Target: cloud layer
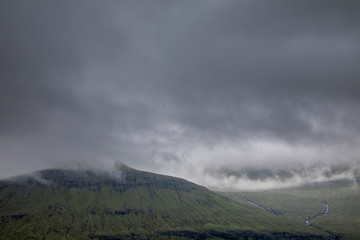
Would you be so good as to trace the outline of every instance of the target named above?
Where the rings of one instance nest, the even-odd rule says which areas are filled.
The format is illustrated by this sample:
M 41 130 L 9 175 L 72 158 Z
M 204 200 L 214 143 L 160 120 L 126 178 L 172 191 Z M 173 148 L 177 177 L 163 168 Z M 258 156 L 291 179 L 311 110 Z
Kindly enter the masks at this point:
M 60 165 L 64 162 L 78 162 L 107 164 L 118 161 L 137 168 L 183 177 L 208 186 L 218 187 L 234 178 L 236 182 L 240 174 L 228 174 L 229 168 L 240 173 L 245 169 L 268 169 L 275 171 L 286 169 L 300 169 L 315 165 L 327 168 L 340 165 L 353 166 L 359 164 L 360 108 L 360 84 L 359 80 L 360 40 L 358 3 L 350 0 L 345 4 L 334 1 L 271 2 L 226 0 L 201 2 L 185 1 L 102 1 L 1 1 L 0 6 L 0 26 L 2 33 L 0 40 L 0 177 L 7 177 L 29 171 Z

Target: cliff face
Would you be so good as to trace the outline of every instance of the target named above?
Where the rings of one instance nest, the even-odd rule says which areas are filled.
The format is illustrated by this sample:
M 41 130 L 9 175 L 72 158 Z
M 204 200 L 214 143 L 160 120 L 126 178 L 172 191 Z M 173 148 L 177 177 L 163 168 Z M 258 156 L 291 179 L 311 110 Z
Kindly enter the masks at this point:
M 0 236 L 4 239 L 149 239 L 209 239 L 213 238 L 234 239 L 248 238 L 257 239 L 285 239 L 296 236 L 301 237 L 322 238 L 321 234 L 315 231 L 311 232 L 303 226 L 292 228 L 291 223 L 286 223 L 279 217 L 248 205 L 230 200 L 203 187 L 182 179 L 135 170 L 122 165 L 120 168 L 109 171 L 89 169 L 49 169 L 10 179 L 0 181 Z M 293 234 L 286 231 L 298 233 Z

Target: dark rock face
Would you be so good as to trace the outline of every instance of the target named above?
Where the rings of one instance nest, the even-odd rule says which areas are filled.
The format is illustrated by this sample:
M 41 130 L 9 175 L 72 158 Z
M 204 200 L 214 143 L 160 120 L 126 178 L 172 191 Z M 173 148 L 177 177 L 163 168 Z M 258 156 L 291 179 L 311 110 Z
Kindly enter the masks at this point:
M 109 236 L 105 235 L 93 237 L 91 239 L 101 240 L 140 239 L 170 239 L 173 237 L 175 237 L 198 240 L 210 240 L 216 238 L 216 239 L 233 240 L 330 240 L 330 238 L 317 235 L 309 235 L 293 234 L 285 232 L 280 232 L 258 233 L 250 231 L 229 231 L 225 232 L 215 231 L 197 232 L 191 231 L 166 231 L 155 234 L 149 235 L 145 237 L 136 234 L 121 236 Z M 335 239 L 340 239 L 340 237 L 336 235 Z
M 174 236 L 189 238 L 187 239 L 203 240 L 215 238 L 220 238 L 228 240 L 238 240 L 242 239 L 247 240 L 249 239 L 254 240 L 277 240 L 281 239 L 298 240 L 308 240 L 327 239 L 322 236 L 316 235 L 300 235 L 284 232 L 259 233 L 254 232 L 250 231 L 229 231 L 225 232 L 213 231 L 202 232 L 202 233 L 187 231 L 169 231 L 161 233 L 169 237 Z
M 1 216 L 2 221 L 3 220 L 8 219 L 20 219 L 25 217 L 29 215 L 27 214 L 17 214 L 13 215 L 9 215 Z

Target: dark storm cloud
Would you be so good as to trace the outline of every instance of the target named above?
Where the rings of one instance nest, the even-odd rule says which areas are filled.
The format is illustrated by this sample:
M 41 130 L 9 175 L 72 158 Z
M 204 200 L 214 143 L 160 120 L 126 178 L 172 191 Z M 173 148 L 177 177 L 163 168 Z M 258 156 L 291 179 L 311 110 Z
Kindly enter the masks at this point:
M 299 2 L 279 1 L 264 2 L 256 1 L 208 1 L 204 2 L 182 1 L 49 1 L 2 1 L 0 9 L 0 129 L 1 175 L 5 176 L 71 161 L 100 162 L 122 161 L 133 166 L 191 178 L 203 184 L 208 174 L 226 179 L 230 178 L 223 169 L 240 169 L 244 167 L 271 166 L 298 166 L 304 164 L 357 163 L 360 123 L 359 43 L 360 39 L 358 10 L 360 5 L 357 1 L 303 1 Z

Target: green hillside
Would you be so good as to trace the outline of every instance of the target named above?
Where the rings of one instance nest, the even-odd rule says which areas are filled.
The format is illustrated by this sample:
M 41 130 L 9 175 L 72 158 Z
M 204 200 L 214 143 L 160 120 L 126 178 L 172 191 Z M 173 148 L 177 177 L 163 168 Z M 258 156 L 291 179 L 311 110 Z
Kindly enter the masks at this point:
M 333 236 L 342 236 L 341 239 L 360 239 L 360 190 L 355 182 L 344 180 L 330 182 L 311 184 L 300 187 L 256 192 L 249 192 L 223 193 L 223 195 L 244 204 L 244 197 L 256 203 L 265 208 L 269 208 L 283 218 L 295 221 L 299 224 L 305 225 L 305 221 L 309 221 L 309 228 L 321 230 L 328 233 Z M 328 213 L 325 213 L 326 209 L 326 203 L 328 206 Z M 249 205 L 252 203 L 245 202 Z
M 309 228 L 290 219 L 284 221 L 283 217 L 275 215 L 243 202 L 234 201 L 195 184 L 181 179 L 136 170 L 123 166 L 112 171 L 78 170 L 70 170 L 52 169 L 41 171 L 28 175 L 0 181 L 0 233 L 1 239 L 142 239 L 324 239 L 326 235 L 323 231 L 313 228 Z

